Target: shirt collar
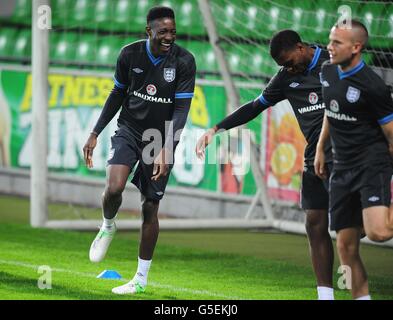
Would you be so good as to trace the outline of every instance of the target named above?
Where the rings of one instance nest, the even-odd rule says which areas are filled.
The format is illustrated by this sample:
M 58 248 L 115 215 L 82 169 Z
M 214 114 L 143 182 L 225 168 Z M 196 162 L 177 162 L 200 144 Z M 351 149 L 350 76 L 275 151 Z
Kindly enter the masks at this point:
M 355 74 L 359 71 L 365 66 L 365 63 L 362 59 L 356 66 L 349 70 L 345 72 L 344 73 L 338 65 L 337 68 L 340 80 Z
M 311 71 L 316 66 L 320 56 L 321 52 L 321 48 L 320 48 L 317 46 L 311 46 L 316 49 L 315 50 L 313 58 L 311 62 L 307 68 L 307 72 Z
M 146 48 L 147 54 L 149 58 L 155 67 L 157 65 L 164 59 L 165 55 L 162 55 L 158 57 L 155 57 L 152 53 L 150 49 L 150 41 L 151 40 L 147 39 L 146 44 Z

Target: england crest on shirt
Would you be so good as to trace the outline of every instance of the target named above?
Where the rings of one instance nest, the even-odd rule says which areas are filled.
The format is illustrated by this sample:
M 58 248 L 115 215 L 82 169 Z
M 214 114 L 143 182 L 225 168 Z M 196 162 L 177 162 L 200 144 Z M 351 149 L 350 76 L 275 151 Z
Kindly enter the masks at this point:
M 176 69 L 174 68 L 164 68 L 164 78 L 167 82 L 171 82 L 174 81 L 176 73 Z
M 349 86 L 347 91 L 346 96 L 347 99 L 350 103 L 354 103 L 359 100 L 360 94 L 360 90 L 356 88 Z

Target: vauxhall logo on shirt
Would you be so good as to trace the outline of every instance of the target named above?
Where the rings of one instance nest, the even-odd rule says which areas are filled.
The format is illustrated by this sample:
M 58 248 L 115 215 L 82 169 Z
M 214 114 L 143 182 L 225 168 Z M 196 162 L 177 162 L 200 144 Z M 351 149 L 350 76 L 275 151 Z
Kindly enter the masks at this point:
M 312 105 L 297 109 L 299 110 L 297 111 L 301 114 L 307 113 L 323 109 L 325 109 L 325 105 L 326 104 L 322 103 L 317 104 L 319 99 L 317 93 L 313 92 L 311 92 L 308 97 L 308 98 L 309 103 Z
M 330 110 L 326 110 L 326 115 L 331 118 L 342 121 L 355 122 L 357 121 L 357 118 L 350 116 L 349 116 L 345 114 L 339 113 L 340 109 L 339 104 L 335 99 L 331 100 L 329 106 L 330 106 Z
M 138 97 L 146 101 L 154 102 L 156 103 L 171 104 L 173 103 L 171 99 L 169 98 L 153 97 L 156 95 L 157 91 L 156 85 L 150 84 L 146 86 L 146 90 L 147 94 L 143 94 L 143 93 L 137 91 L 133 91 L 134 96 Z

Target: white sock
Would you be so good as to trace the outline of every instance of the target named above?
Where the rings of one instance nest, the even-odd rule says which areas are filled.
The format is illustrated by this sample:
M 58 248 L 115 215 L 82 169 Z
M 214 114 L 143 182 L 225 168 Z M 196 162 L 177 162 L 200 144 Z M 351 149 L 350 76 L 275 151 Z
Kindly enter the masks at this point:
M 355 299 L 356 300 L 371 300 L 371 296 L 369 295 L 365 295 L 367 296 L 362 296 Z
M 329 287 L 319 286 L 317 286 L 318 296 L 318 300 L 334 300 L 334 289 Z
M 103 216 L 103 225 L 104 227 L 109 229 L 113 227 L 114 225 L 115 220 L 117 215 L 115 215 L 112 219 L 108 219 Z
M 136 273 L 134 277 L 134 280 L 137 280 L 142 286 L 146 286 L 147 282 L 148 274 L 151 264 L 152 260 L 144 260 L 138 257 L 138 268 Z

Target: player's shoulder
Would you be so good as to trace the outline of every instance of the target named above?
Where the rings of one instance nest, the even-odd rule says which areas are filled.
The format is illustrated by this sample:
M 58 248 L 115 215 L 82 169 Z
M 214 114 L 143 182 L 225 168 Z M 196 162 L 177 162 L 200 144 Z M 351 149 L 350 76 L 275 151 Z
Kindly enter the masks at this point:
M 131 43 L 127 44 L 120 49 L 120 55 L 130 55 L 143 52 L 143 49 L 146 45 L 146 40 L 138 40 Z
M 372 91 L 378 91 L 382 92 L 384 88 L 385 89 L 389 89 L 384 81 L 371 67 L 364 63 L 364 67 L 360 70 L 359 74 L 361 79 L 371 90 Z
M 186 49 L 175 43 L 173 45 L 173 53 L 178 60 L 180 64 L 186 67 L 191 67 L 195 65 L 195 60 L 194 56 L 191 52 Z
M 321 65 L 321 69 L 322 73 L 325 73 L 330 71 L 338 69 L 337 68 L 337 66 L 332 64 L 330 61 L 330 58 L 329 60 L 325 60 Z

